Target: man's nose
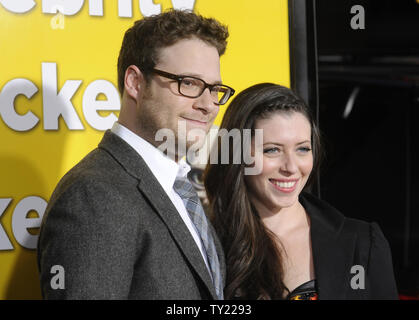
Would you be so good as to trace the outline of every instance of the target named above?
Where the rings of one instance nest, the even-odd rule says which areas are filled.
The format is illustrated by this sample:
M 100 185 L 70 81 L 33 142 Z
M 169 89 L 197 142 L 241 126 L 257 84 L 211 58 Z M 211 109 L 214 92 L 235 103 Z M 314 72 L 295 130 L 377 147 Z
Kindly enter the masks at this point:
M 211 93 L 209 88 L 205 88 L 204 92 L 195 100 L 194 107 L 195 108 L 202 110 L 205 114 L 210 113 L 211 113 L 217 110 L 217 113 L 219 107 L 213 102 L 215 102 L 214 98 Z

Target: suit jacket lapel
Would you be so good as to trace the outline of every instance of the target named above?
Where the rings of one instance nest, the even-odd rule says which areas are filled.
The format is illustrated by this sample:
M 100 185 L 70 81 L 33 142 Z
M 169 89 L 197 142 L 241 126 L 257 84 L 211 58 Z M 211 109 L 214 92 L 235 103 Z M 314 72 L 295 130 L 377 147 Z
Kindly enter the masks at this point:
M 174 240 L 189 263 L 207 287 L 214 299 L 218 299 L 208 270 L 204 262 L 201 254 L 193 238 L 179 214 L 169 198 L 153 174 L 139 154 L 123 140 L 108 130 L 105 134 L 98 147 L 105 149 L 133 176 L 139 180 L 138 189 L 148 200 L 167 227 Z
M 344 216 L 334 208 L 330 206 L 309 194 L 304 193 L 300 196 L 300 200 L 310 218 L 311 226 L 311 235 L 314 269 L 319 297 L 319 299 L 344 299 L 347 297 L 351 276 L 350 270 L 353 262 L 356 243 L 356 235 L 341 233 L 344 222 Z
M 185 224 L 174 206 L 162 188 L 155 179 L 142 179 L 139 184 L 138 187 L 141 193 L 148 199 L 167 227 L 173 238 L 184 255 L 196 272 L 201 278 L 208 288 L 215 299 L 217 298 L 215 291 L 209 272 L 204 262 L 201 254 L 195 242 Z

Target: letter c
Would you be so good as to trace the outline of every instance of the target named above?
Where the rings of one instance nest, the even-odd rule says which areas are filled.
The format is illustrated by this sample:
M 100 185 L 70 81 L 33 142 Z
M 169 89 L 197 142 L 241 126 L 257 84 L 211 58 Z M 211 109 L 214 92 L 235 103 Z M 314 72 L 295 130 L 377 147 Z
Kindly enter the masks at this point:
M 21 94 L 25 95 L 29 100 L 38 90 L 34 83 L 29 80 L 25 79 L 17 78 L 19 79 L 14 79 L 5 84 L 0 94 L 0 116 L 6 124 L 12 129 L 16 131 L 27 131 L 32 129 L 40 120 L 29 110 L 25 115 L 19 115 L 16 111 L 14 107 L 14 101 L 17 96 Z

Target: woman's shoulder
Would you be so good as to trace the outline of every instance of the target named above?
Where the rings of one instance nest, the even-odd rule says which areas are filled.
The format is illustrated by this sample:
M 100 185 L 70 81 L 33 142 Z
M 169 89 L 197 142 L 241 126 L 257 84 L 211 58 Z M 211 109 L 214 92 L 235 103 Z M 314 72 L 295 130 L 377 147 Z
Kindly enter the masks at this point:
M 313 254 L 316 259 L 317 276 L 321 287 L 319 291 L 321 299 L 334 299 L 342 294 L 348 299 L 397 299 L 397 288 L 395 283 L 390 246 L 383 233 L 377 223 L 346 217 L 337 209 L 328 203 L 308 193 L 301 193 L 300 200 L 310 218 Z M 355 265 L 364 267 L 366 271 L 366 290 L 352 290 L 347 280 L 348 272 Z M 335 280 L 330 283 L 332 273 Z
M 303 192 L 300 196 L 300 201 L 305 208 L 311 219 L 328 226 L 332 229 L 339 233 L 354 233 L 362 237 L 367 237 L 371 239 L 384 238 L 380 228 L 376 222 L 371 222 L 346 216 L 339 210 L 327 202 L 307 192 Z

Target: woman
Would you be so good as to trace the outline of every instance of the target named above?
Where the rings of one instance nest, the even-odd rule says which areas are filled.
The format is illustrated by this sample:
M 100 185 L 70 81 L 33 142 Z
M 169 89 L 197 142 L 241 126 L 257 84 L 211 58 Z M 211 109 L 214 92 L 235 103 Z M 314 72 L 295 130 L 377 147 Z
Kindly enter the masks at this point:
M 234 153 L 230 147 L 230 164 L 208 164 L 205 174 L 205 185 L 209 201 L 212 222 L 223 244 L 226 256 L 227 272 L 225 299 L 260 299 L 397 299 L 397 292 L 393 272 L 390 249 L 378 225 L 344 217 L 341 213 L 326 203 L 303 191 L 311 185 L 319 167 L 320 153 L 319 133 L 309 109 L 290 89 L 275 84 L 265 83 L 253 86 L 240 93 L 231 103 L 224 116 L 220 129 L 238 129 L 243 133 L 245 129 L 251 129 L 252 135 L 251 150 L 246 150 L 247 144 L 243 145 L 242 160 L 249 151 L 255 158 L 252 168 L 261 173 L 254 175 L 247 174 L 245 160 L 239 163 L 231 161 Z M 259 149 L 254 135 L 255 129 L 263 129 L 263 146 Z

